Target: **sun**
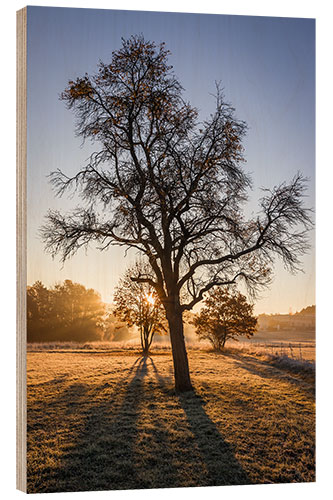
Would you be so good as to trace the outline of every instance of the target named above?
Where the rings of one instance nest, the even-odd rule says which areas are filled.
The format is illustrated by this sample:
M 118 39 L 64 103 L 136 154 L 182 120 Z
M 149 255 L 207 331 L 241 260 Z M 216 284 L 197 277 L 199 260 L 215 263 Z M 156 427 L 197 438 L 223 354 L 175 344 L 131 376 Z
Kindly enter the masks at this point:
M 155 298 L 154 298 L 152 293 L 148 294 L 146 293 L 144 296 L 145 300 L 150 304 L 153 306 L 155 305 Z

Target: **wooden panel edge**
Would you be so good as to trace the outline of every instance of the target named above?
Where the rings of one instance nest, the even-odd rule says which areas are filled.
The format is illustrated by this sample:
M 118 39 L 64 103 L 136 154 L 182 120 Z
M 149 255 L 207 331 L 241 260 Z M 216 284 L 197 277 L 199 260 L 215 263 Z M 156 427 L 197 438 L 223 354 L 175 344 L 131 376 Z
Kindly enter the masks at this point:
M 16 185 L 17 189 L 16 200 L 16 229 L 17 233 L 16 256 L 16 278 L 17 294 L 16 317 L 16 342 L 17 346 L 16 363 L 16 381 L 17 391 L 16 400 L 17 404 L 16 413 L 16 422 L 17 426 L 16 435 L 16 488 L 26 493 L 27 483 L 27 464 L 26 460 L 27 436 L 27 422 L 26 413 L 27 409 L 26 398 L 26 287 L 27 279 L 26 275 L 27 269 L 26 263 L 27 259 L 26 236 L 26 180 L 27 158 L 27 7 L 17 11 L 16 26 L 16 79 L 16 128 L 17 132 L 16 143 Z

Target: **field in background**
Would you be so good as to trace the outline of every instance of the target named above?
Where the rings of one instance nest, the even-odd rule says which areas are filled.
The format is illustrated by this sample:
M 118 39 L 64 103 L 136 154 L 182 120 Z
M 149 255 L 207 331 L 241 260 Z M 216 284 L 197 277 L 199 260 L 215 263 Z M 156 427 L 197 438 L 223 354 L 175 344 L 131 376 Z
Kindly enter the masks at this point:
M 315 362 L 315 332 L 280 331 L 278 332 L 262 332 L 258 331 L 251 340 L 242 338 L 239 342 L 233 341 L 228 341 L 226 345 L 226 351 L 231 349 L 250 353 L 257 355 L 277 358 L 278 357 L 289 358 L 293 360 Z M 81 350 L 112 352 L 118 352 L 124 349 L 129 350 L 136 350 L 140 349 L 140 345 L 137 339 L 118 342 L 88 342 L 80 344 L 73 342 L 62 342 L 36 343 L 28 344 L 28 351 L 32 352 L 45 351 L 83 351 Z M 194 350 L 211 351 L 211 344 L 207 341 L 198 341 L 195 337 L 191 336 L 187 341 L 187 346 L 189 350 Z M 159 337 L 157 336 L 152 345 L 152 351 L 171 351 L 170 341 L 165 336 Z
M 249 343 L 253 346 L 261 347 L 267 351 L 271 355 L 287 357 L 298 360 L 306 360 L 315 362 L 315 349 L 316 343 L 315 331 L 280 330 L 271 332 L 265 331 L 258 331 L 253 338 L 247 341 L 245 338 L 245 343 Z
M 237 350 L 249 352 L 253 354 L 264 355 L 268 357 L 278 358 L 283 357 L 300 362 L 310 362 L 315 364 L 316 354 L 316 349 L 315 342 L 291 342 L 289 341 L 281 342 L 275 341 L 267 342 L 247 342 L 241 341 L 243 342 L 230 342 L 226 347 L 228 349 L 232 348 Z
M 69 344 L 38 351 L 39 345 L 29 345 L 27 382 L 28 414 L 28 492 L 77 491 L 107 489 L 121 489 L 315 481 L 315 425 L 314 364 L 305 362 L 297 363 L 257 351 L 255 346 L 245 344 L 237 349 L 231 347 L 222 355 L 193 346 L 189 350 L 189 360 L 195 394 L 176 395 L 173 388 L 172 361 L 169 347 L 158 346 L 150 358 L 142 358 L 135 345 L 128 349 L 108 344 L 80 346 Z

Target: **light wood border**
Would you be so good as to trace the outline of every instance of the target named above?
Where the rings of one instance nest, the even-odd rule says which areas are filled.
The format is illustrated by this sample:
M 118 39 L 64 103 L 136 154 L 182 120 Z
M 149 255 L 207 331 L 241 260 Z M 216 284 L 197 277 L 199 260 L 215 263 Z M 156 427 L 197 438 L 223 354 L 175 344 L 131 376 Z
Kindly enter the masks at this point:
M 26 443 L 27 439 L 26 398 L 26 285 L 27 279 L 26 274 L 27 266 L 26 231 L 26 179 L 27 157 L 27 7 L 17 11 L 17 19 L 16 32 L 17 36 L 16 57 L 16 76 L 17 80 L 16 87 L 16 127 L 17 131 L 16 148 L 16 171 L 17 175 L 16 184 L 17 188 L 16 203 L 17 244 L 16 248 L 17 290 L 17 307 L 16 305 L 17 329 L 16 337 L 17 343 L 16 376 L 17 390 L 16 401 L 17 406 L 16 411 L 17 428 L 16 435 L 16 488 L 26 493 Z

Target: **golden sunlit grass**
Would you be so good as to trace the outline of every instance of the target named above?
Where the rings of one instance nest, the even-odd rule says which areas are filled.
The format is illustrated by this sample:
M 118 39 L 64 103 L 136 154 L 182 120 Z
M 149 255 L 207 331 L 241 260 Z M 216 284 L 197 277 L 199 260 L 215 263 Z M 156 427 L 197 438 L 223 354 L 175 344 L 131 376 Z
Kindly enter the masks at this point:
M 314 372 L 303 370 L 297 372 L 275 365 L 271 360 L 240 350 L 229 349 L 224 355 L 195 349 L 189 351 L 189 360 L 195 392 L 179 396 L 174 393 L 171 354 L 167 349 L 156 349 L 151 357 L 143 359 L 135 349 L 118 351 L 28 352 L 28 492 L 41 492 L 141 488 L 314 481 L 315 477 L 314 454 L 315 425 Z

